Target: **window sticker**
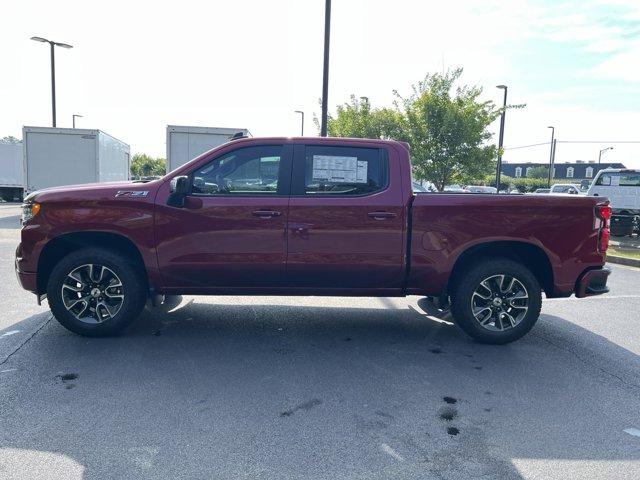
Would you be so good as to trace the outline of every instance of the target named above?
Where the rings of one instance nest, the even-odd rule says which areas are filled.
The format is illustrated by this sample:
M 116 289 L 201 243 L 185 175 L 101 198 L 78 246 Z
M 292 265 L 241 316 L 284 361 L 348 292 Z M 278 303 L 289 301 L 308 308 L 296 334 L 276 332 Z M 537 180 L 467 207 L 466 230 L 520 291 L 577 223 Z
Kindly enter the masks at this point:
M 341 156 L 319 155 L 313 155 L 313 164 L 312 177 L 313 181 L 322 181 L 336 183 L 367 183 L 367 174 L 368 162 L 364 161 L 359 161 L 357 157 Z

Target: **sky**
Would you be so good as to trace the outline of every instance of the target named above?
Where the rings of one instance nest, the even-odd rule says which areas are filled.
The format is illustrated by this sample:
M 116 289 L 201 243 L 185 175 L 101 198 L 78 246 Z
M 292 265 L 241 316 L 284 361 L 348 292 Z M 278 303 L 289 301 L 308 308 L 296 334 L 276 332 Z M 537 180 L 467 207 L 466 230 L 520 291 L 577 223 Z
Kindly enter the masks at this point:
M 57 127 L 71 127 L 73 113 L 85 116 L 76 120 L 79 128 L 100 129 L 130 144 L 132 152 L 165 157 L 166 124 L 248 128 L 254 136 L 295 136 L 300 134 L 300 118 L 293 110 L 306 111 L 305 135 L 318 135 L 312 116 L 319 116 L 322 79 L 324 0 L 162 1 L 70 1 L 12 0 L 4 2 L 0 25 L 0 134 L 21 137 L 21 126 L 51 126 L 50 67 L 48 45 L 29 40 L 33 35 L 71 44 L 74 49 L 56 49 Z M 511 149 L 520 146 L 549 142 L 551 124 L 556 128 L 556 162 L 597 160 L 600 148 L 615 147 L 603 154 L 603 160 L 640 168 L 640 0 L 393 0 L 332 0 L 329 106 L 332 112 L 352 94 L 368 97 L 374 107 L 392 106 L 394 88 L 404 94 L 427 74 L 462 66 L 464 83 L 483 87 L 483 98 L 502 104 L 502 93 L 494 85 L 507 84 L 509 104 L 527 104 L 524 108 L 506 112 L 505 162 L 548 162 L 550 145 Z M 490 128 L 497 133 L 498 121 Z

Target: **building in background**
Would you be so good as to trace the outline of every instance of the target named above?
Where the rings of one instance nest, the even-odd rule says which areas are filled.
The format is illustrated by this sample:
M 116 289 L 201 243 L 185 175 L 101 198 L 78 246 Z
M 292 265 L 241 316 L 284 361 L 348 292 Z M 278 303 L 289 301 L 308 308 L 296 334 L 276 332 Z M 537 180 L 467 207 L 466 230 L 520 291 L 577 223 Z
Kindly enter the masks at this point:
M 556 163 L 554 166 L 553 179 L 565 181 L 568 183 L 579 183 L 584 180 L 591 181 L 599 171 L 608 168 L 627 168 L 621 163 L 601 163 L 599 164 L 594 161 L 578 161 L 570 163 Z M 503 163 L 501 170 L 502 174 L 514 178 L 522 178 L 531 177 L 532 171 L 541 167 L 548 169 L 549 163 L 538 163 L 529 162 L 525 163 Z

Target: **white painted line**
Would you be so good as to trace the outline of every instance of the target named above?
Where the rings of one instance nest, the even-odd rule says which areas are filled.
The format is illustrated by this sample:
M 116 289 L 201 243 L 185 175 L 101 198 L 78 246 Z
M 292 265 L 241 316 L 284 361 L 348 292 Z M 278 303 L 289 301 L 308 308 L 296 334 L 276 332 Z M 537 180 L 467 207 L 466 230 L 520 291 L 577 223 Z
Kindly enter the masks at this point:
M 10 368 L 12 369 L 7 369 L 0 371 L 0 373 L 9 373 L 7 372 L 17 371 L 17 368 Z
M 629 429 L 625 429 L 624 432 L 629 434 L 633 436 L 640 437 L 640 429 L 636 428 L 627 428 Z
M 384 443 L 380 445 L 383 452 L 389 455 L 395 459 L 399 461 L 404 461 L 404 458 L 397 452 L 391 447 L 388 444 Z
M 640 295 L 609 295 L 606 294 L 602 295 L 590 296 L 582 298 L 571 297 L 557 298 L 544 298 L 542 302 L 550 302 L 571 301 L 575 301 L 596 300 L 605 300 L 610 299 L 614 300 L 619 299 L 640 299 Z
M 16 334 L 20 332 L 19 330 L 11 330 L 13 331 L 9 331 L 1 335 L 0 334 L 0 338 L 6 337 L 9 336 Z

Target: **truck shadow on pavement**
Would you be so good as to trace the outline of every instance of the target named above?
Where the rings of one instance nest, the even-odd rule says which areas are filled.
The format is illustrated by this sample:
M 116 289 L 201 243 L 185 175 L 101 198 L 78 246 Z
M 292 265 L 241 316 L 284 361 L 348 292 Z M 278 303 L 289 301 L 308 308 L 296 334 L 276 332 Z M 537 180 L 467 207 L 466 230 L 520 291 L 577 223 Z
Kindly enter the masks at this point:
M 0 471 L 21 479 L 38 461 L 46 464 L 47 478 L 442 478 L 524 478 L 522 472 L 547 478 L 565 478 L 560 466 L 569 462 L 598 463 L 612 479 L 620 465 L 640 461 L 640 453 L 621 432 L 640 411 L 639 356 L 563 318 L 544 315 L 532 333 L 515 344 L 497 347 L 473 343 L 453 325 L 432 319 L 412 308 L 396 308 L 386 299 L 380 299 L 380 308 L 275 305 L 218 305 L 186 300 L 170 311 L 148 310 L 121 338 L 91 339 L 70 334 L 53 320 L 0 367 L 1 419 Z

